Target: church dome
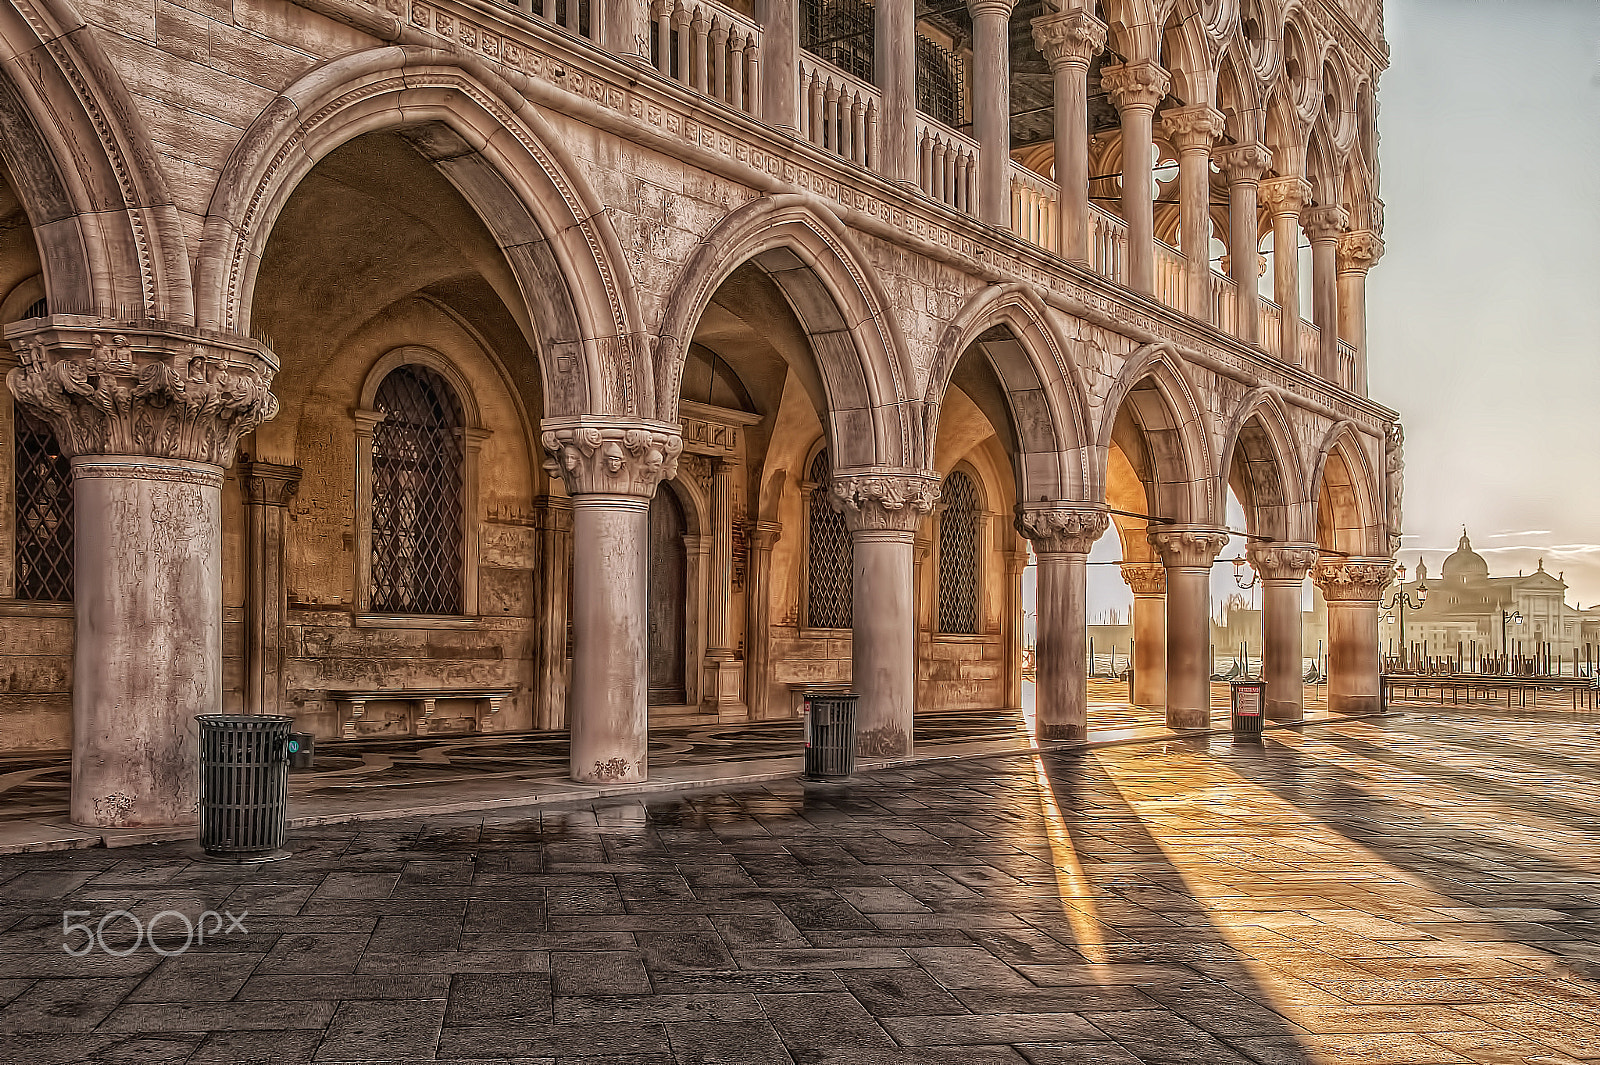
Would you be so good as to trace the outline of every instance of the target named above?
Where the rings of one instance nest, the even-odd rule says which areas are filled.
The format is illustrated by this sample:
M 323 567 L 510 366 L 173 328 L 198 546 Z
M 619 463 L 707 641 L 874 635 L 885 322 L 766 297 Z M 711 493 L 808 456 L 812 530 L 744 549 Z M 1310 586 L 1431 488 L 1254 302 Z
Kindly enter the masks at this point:
M 1485 559 L 1474 551 L 1464 528 L 1457 550 L 1446 558 L 1443 565 L 1442 575 L 1444 580 L 1462 582 L 1488 579 L 1490 569 Z

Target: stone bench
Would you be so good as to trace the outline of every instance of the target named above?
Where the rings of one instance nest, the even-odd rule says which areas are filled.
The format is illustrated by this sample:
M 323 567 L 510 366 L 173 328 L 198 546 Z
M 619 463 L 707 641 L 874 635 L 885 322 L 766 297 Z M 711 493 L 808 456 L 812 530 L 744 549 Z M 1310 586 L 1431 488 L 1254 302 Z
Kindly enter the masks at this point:
M 429 723 L 435 712 L 437 702 L 442 699 L 467 699 L 479 702 L 477 718 L 478 730 L 482 731 L 484 715 L 497 713 L 514 692 L 514 687 L 437 687 L 421 688 L 347 690 L 328 690 L 325 698 L 342 706 L 340 733 L 343 739 L 353 739 L 356 735 L 356 722 L 363 717 L 369 702 L 386 701 L 409 702 L 422 713 L 416 720 L 416 735 L 429 735 Z

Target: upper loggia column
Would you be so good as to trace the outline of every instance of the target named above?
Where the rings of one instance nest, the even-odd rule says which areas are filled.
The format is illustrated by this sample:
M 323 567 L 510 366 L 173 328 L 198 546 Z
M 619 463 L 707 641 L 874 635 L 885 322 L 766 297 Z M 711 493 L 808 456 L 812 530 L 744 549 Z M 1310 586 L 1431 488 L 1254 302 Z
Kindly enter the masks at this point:
M 1088 186 L 1089 142 L 1087 100 L 1087 77 L 1092 58 L 1106 47 L 1107 25 L 1085 10 L 1047 14 L 1031 21 L 1035 44 L 1048 61 L 1053 77 L 1055 178 L 1058 189 L 1057 217 L 1059 254 L 1075 264 L 1089 265 L 1089 229 Z
M 1059 503 L 1019 507 L 1015 522 L 1016 531 L 1032 542 L 1037 559 L 1036 719 L 1038 740 L 1083 741 L 1087 736 L 1086 581 L 1086 556 L 1108 526 L 1108 514 L 1102 509 Z
M 744 715 L 743 668 L 735 659 L 729 634 L 732 628 L 733 525 L 732 484 L 736 465 L 727 458 L 712 458 L 712 537 L 707 601 L 708 629 L 705 667 L 703 671 L 702 703 L 708 711 L 726 715 Z
M 1384 590 L 1395 577 L 1393 559 L 1329 556 L 1322 559 L 1313 572 L 1313 581 L 1322 592 L 1328 608 L 1329 643 L 1328 658 L 1328 695 L 1330 712 L 1340 714 L 1378 713 L 1381 702 L 1381 673 L 1378 636 L 1379 606 Z
M 1166 568 L 1159 562 L 1123 563 L 1121 573 L 1133 594 L 1132 623 L 1134 641 L 1132 702 L 1135 707 L 1148 710 L 1165 709 L 1167 672 L 1166 657 Z
M 245 680 L 245 713 L 276 715 L 284 712 L 283 651 L 287 588 L 285 566 L 287 505 L 296 492 L 302 471 L 299 467 L 252 461 L 241 464 L 240 479 L 247 505 L 248 567 L 246 603 Z
M 755 11 L 761 30 L 762 63 L 759 74 L 761 94 L 759 116 L 772 126 L 793 131 L 798 131 L 799 86 L 798 81 L 800 47 L 799 40 L 799 0 L 756 0 Z
M 1361 395 L 1367 395 L 1367 338 L 1366 281 L 1368 272 L 1381 259 L 1385 245 L 1377 233 L 1367 229 L 1344 233 L 1337 243 L 1337 258 L 1340 337 L 1355 349 L 1356 359 L 1353 391 Z
M 879 125 L 880 172 L 890 180 L 916 185 L 918 180 L 916 129 L 917 109 L 916 6 L 913 0 L 887 0 L 874 6 L 875 34 L 874 54 L 876 83 L 882 97 Z
M 648 63 L 649 51 L 649 34 L 646 5 L 636 0 L 604 0 L 593 9 L 599 14 L 600 27 L 595 35 L 613 55 Z
M 1262 606 L 1263 678 L 1266 683 L 1264 717 L 1274 722 L 1297 722 L 1304 718 L 1303 625 L 1302 596 L 1304 580 L 1318 560 L 1319 550 L 1315 544 L 1293 543 L 1256 543 L 1247 548 L 1248 557 L 1263 586 Z
M 1300 213 L 1311 196 L 1311 185 L 1299 176 L 1288 176 L 1263 181 L 1260 186 L 1260 194 L 1272 217 L 1274 238 L 1274 300 L 1280 308 L 1280 335 L 1278 357 L 1285 363 L 1301 365 L 1310 353 L 1299 352 L 1300 293 L 1299 288 L 1299 244 L 1301 229 Z
M 1212 321 L 1216 316 L 1211 307 L 1210 245 L 1211 241 L 1211 149 L 1214 142 L 1225 130 L 1225 115 L 1209 105 L 1195 105 L 1164 112 L 1163 130 L 1167 138 L 1178 150 L 1180 171 L 1180 248 L 1186 260 L 1186 284 L 1189 313 L 1198 319 Z
M 150 322 L 118 323 L 58 314 L 10 328 L 6 334 L 21 362 L 6 378 L 15 398 L 49 422 L 72 466 L 75 508 L 75 616 L 71 820 L 79 825 L 113 828 L 194 825 L 199 800 L 197 716 L 222 711 L 222 598 L 221 485 L 240 436 L 276 414 L 278 405 L 269 388 L 278 363 L 269 350 L 255 341 Z
M 745 589 L 746 607 L 745 658 L 745 701 L 751 720 L 761 720 L 769 716 L 768 710 L 771 678 L 769 674 L 770 646 L 770 577 L 772 548 L 781 536 L 782 526 L 778 522 L 748 522 L 746 527 L 747 567 Z
M 1217 555 L 1226 545 L 1230 536 L 1222 530 L 1188 526 L 1166 526 L 1149 531 L 1149 541 L 1159 554 L 1166 569 L 1167 595 L 1167 659 L 1166 724 L 1172 728 L 1208 728 L 1211 716 L 1210 683 L 1210 569 Z
M 1008 188 L 1011 156 L 1010 131 L 1010 46 L 1009 19 L 1015 0 L 966 0 L 972 23 L 972 46 L 974 55 L 973 104 L 973 132 L 980 145 L 978 215 L 983 222 L 1009 229 L 1011 221 L 1011 196 Z
M 647 778 L 648 640 L 648 509 L 659 483 L 674 476 L 683 442 L 678 424 L 585 416 L 545 420 L 541 438 L 547 472 L 561 478 L 572 500 L 573 559 L 572 602 L 573 661 L 570 688 L 570 774 L 578 782 L 642 781 Z
M 857 696 L 857 752 L 865 757 L 901 757 L 911 754 L 916 682 L 916 625 L 914 595 L 914 533 L 939 499 L 939 479 L 936 473 L 920 471 L 854 473 L 847 471 L 834 473 L 831 495 L 843 513 L 853 546 L 852 643 L 852 684 Z
M 1338 361 L 1339 319 L 1337 280 L 1337 249 L 1339 238 L 1348 225 L 1349 213 L 1338 205 L 1319 205 L 1306 209 L 1303 225 L 1312 248 L 1312 321 L 1320 330 L 1319 349 L 1314 358 L 1315 370 L 1323 379 L 1341 384 Z M 1305 353 L 1309 363 L 1313 358 L 1310 353 Z
M 1153 219 L 1153 117 L 1155 109 L 1170 88 L 1170 76 L 1154 61 L 1143 61 L 1101 67 L 1102 86 L 1120 112 L 1123 144 L 1122 175 L 1122 210 L 1128 228 L 1129 286 L 1139 292 L 1153 295 L 1155 287 L 1155 263 Z
M 1260 271 L 1258 263 L 1260 241 L 1258 193 L 1260 180 L 1271 167 L 1271 153 L 1263 144 L 1245 143 L 1221 150 L 1216 159 L 1229 180 L 1229 274 L 1235 285 L 1235 332 L 1239 339 L 1254 345 L 1261 345 Z

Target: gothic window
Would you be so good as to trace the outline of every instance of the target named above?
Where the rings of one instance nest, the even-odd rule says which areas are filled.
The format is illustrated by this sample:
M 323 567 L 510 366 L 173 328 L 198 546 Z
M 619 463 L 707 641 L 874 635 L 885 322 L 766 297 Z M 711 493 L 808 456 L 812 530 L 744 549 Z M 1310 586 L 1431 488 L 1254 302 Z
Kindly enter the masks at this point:
M 834 510 L 828 500 L 831 466 L 827 450 L 822 450 L 816 455 L 809 470 L 808 479 L 813 485 L 808 502 L 808 553 L 806 614 L 808 627 L 830 629 L 852 628 L 853 546 L 842 515 Z
M 15 519 L 15 598 L 25 601 L 69 602 L 73 599 L 74 577 L 74 504 L 69 460 L 62 453 L 50 426 L 17 403 L 14 407 Z
M 393 369 L 378 387 L 374 405 L 384 416 L 372 432 L 371 609 L 383 613 L 416 614 L 460 614 L 463 596 L 463 494 L 462 411 L 452 388 L 438 373 L 414 363 Z
M 978 634 L 978 550 L 980 511 L 976 487 L 971 477 L 962 471 L 954 471 L 944 481 L 939 525 L 939 631 L 948 634 Z

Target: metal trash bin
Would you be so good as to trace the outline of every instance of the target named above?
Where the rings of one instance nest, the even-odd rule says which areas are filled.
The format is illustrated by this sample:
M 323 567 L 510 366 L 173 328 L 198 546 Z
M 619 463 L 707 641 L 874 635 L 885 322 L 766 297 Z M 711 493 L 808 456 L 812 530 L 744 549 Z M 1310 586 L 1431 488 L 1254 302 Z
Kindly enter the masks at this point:
M 200 715 L 201 772 L 200 807 L 200 847 L 208 857 L 231 861 L 265 861 L 288 856 L 283 847 L 287 830 L 287 777 L 292 717 L 271 715 Z
M 801 713 L 805 740 L 803 777 L 812 780 L 833 779 L 851 776 L 855 768 L 856 731 L 855 722 L 858 695 L 854 693 L 807 692 L 802 695 Z
M 1248 676 L 1231 681 L 1231 728 L 1234 736 L 1261 736 L 1263 729 L 1263 716 L 1265 680 Z

